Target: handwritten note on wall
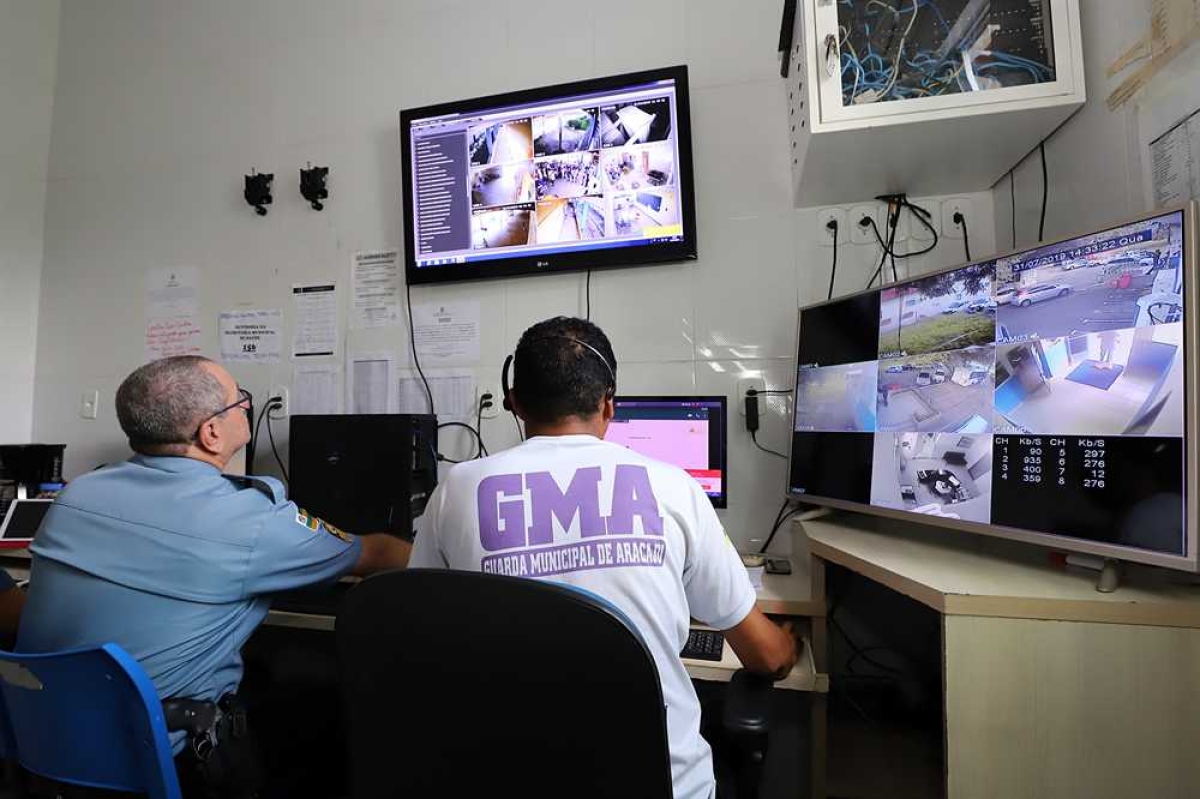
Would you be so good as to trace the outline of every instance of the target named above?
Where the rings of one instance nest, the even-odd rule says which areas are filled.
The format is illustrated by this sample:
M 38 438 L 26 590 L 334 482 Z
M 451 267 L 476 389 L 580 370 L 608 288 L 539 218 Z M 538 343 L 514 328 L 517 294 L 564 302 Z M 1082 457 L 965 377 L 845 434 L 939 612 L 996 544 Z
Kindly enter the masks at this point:
M 198 318 L 198 271 L 194 266 L 178 268 L 148 270 L 146 277 L 146 330 L 144 344 L 144 357 L 147 362 L 161 358 L 179 355 L 200 354 L 203 330 Z

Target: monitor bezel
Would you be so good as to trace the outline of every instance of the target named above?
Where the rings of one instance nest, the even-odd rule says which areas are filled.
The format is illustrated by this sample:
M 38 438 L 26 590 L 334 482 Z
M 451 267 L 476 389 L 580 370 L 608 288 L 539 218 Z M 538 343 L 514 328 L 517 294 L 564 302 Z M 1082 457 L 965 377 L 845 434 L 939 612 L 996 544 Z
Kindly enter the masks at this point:
M 400 110 L 402 205 L 405 274 L 408 285 L 448 283 L 539 274 L 553 274 L 650 265 L 698 259 L 696 214 L 688 71 L 685 64 L 443 103 Z M 513 256 L 480 262 L 421 268 L 416 267 L 415 233 L 414 226 L 411 124 L 413 120 L 456 113 L 467 114 L 510 105 L 535 103 L 573 94 L 612 91 L 629 86 L 674 80 L 679 162 L 679 188 L 684 236 L 682 241 L 576 252 Z
M 703 396 L 683 395 L 617 395 L 614 399 L 614 408 L 620 402 L 659 402 L 678 403 L 689 402 L 718 404 L 721 420 L 720 450 L 722 469 L 722 493 L 716 497 L 705 493 L 715 509 L 726 509 L 728 504 L 729 486 L 728 427 L 728 398 L 723 395 L 707 395 Z
M 971 265 L 989 262 L 1158 217 L 1182 212 L 1184 233 L 1183 255 L 1185 312 L 1184 317 L 1184 403 L 1185 555 L 1174 555 L 1115 544 L 1093 542 L 1064 535 L 1031 531 L 995 524 L 951 519 L 793 491 L 791 485 L 794 438 L 789 444 L 787 470 L 785 477 L 785 496 L 794 501 L 996 537 L 1067 551 L 1191 572 L 1200 571 L 1200 554 L 1197 550 L 1200 490 L 1195 472 L 1200 465 L 1200 410 L 1196 407 L 1197 353 L 1200 346 L 1196 316 L 1200 311 L 1200 277 L 1196 277 L 1198 220 L 1198 204 L 1192 202 L 1137 215 L 1115 222 L 1028 246 L 1009 250 L 914 276 L 899 283 L 891 283 L 803 306 L 798 309 L 795 336 L 797 347 L 792 371 L 794 383 L 798 369 L 800 326 L 805 311 L 856 297 L 880 292 L 894 286 L 958 270 Z M 789 421 L 790 433 L 794 433 L 794 418 Z

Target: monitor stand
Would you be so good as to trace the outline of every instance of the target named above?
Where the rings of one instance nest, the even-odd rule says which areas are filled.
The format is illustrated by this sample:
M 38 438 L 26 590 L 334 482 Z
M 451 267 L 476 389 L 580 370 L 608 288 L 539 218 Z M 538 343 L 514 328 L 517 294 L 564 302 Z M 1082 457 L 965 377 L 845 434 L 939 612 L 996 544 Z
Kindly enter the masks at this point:
M 834 510 L 828 507 L 813 507 L 810 509 L 802 512 L 795 518 L 799 521 L 806 521 L 818 519 L 831 515 Z
M 1121 565 L 1119 561 L 1112 559 L 1105 559 L 1098 579 L 1096 585 L 1096 591 L 1103 593 L 1112 593 L 1118 588 L 1120 583 Z

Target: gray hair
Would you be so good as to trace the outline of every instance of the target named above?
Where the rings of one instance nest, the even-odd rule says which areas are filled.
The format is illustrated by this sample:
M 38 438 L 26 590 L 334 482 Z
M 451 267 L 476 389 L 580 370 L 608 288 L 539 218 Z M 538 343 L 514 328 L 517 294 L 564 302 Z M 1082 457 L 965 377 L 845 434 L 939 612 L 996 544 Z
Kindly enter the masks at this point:
M 125 378 L 116 393 L 116 411 L 121 428 L 128 438 L 132 449 L 146 454 L 184 451 L 203 420 L 227 404 L 224 390 L 219 381 L 202 365 L 211 361 L 201 356 L 174 356 L 160 359 L 142 366 Z

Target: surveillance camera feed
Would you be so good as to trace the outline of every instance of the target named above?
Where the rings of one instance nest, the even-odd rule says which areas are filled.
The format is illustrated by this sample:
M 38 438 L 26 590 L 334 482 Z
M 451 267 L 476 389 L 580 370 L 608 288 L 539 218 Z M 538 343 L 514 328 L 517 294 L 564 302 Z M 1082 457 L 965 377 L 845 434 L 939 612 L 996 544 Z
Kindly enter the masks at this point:
M 418 267 L 446 267 L 513 257 L 645 246 L 684 241 L 684 225 L 677 86 L 674 78 L 485 110 L 464 115 L 456 112 L 414 120 L 411 125 L 413 190 Z
M 1174 556 L 1187 556 L 1185 518 L 1184 211 L 1176 212 L 805 309 L 801 313 L 789 490 L 794 497 L 837 500 Z

